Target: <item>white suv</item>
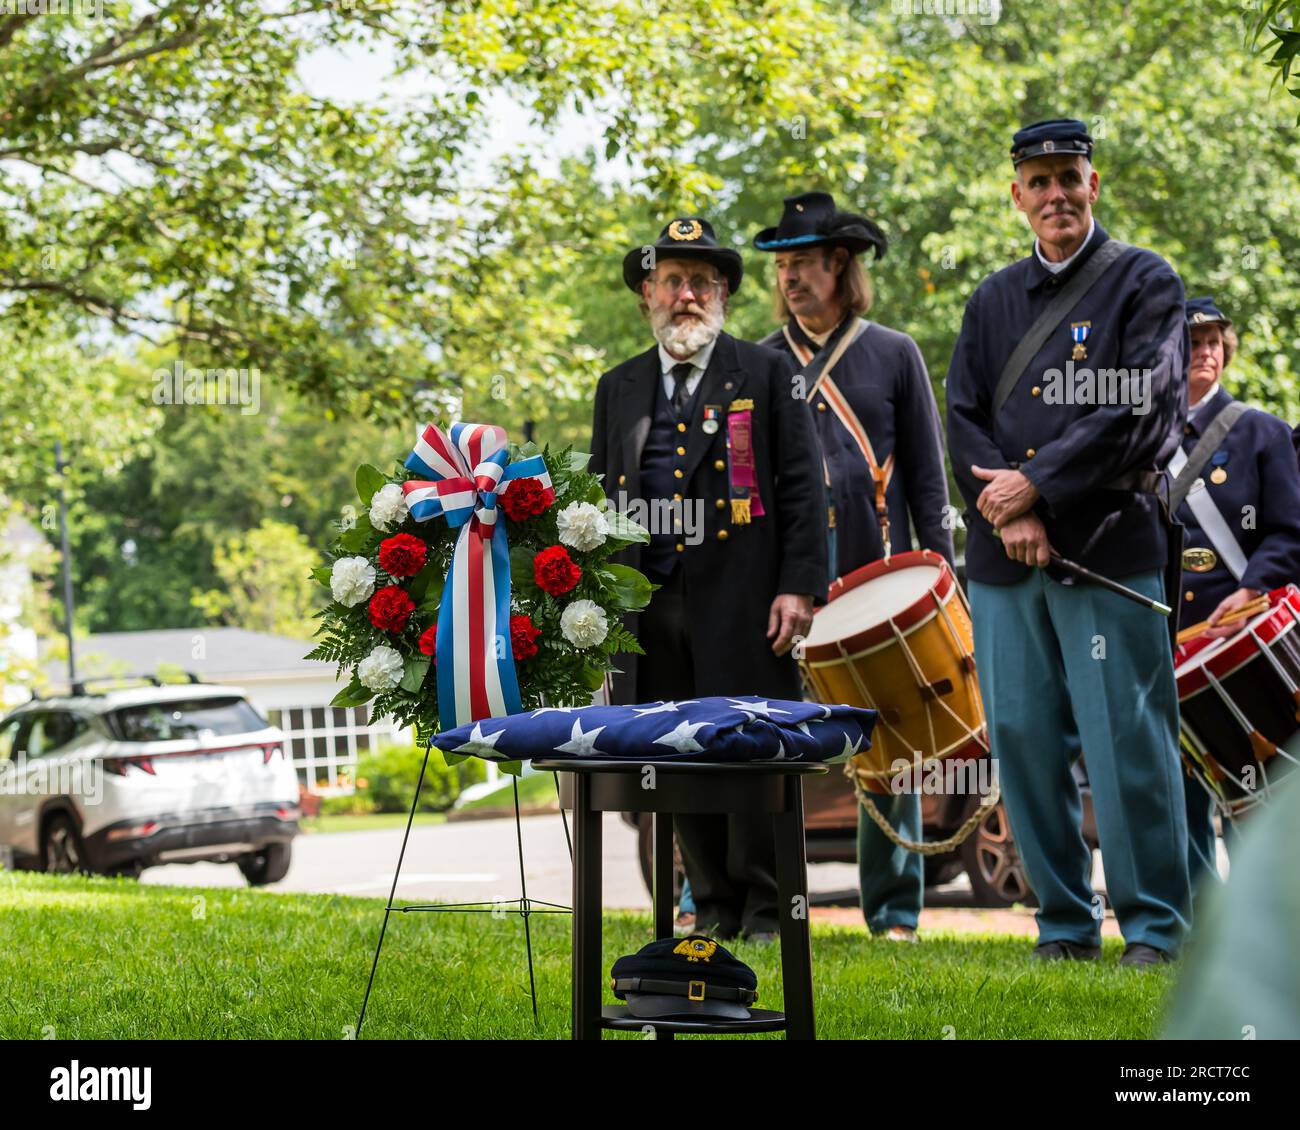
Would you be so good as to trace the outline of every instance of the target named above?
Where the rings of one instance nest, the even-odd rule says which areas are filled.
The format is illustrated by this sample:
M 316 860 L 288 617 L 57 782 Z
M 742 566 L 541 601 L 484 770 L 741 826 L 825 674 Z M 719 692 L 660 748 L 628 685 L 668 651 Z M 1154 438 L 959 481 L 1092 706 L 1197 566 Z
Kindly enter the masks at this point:
M 50 871 L 80 871 L 133 875 L 152 865 L 204 861 L 235 862 L 252 886 L 276 882 L 287 873 L 299 816 L 298 785 L 281 730 L 268 724 L 237 688 L 202 684 L 145 686 L 87 694 L 79 685 L 74 696 L 31 700 L 0 721 L 0 853 L 13 866 Z

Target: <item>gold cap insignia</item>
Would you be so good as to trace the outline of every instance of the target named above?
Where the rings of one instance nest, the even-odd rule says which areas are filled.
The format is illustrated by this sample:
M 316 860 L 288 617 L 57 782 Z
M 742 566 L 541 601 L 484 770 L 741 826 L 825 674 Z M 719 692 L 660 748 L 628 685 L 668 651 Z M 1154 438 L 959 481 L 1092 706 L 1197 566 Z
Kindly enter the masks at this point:
M 1050 139 L 1043 140 L 1042 146 L 1043 152 L 1049 153 L 1054 151 L 1055 147 L 1054 141 Z
M 676 220 L 669 227 L 669 234 L 672 239 L 680 241 L 693 241 L 699 239 L 703 231 L 701 224 L 696 220 Z
M 718 947 L 718 943 L 712 940 L 703 938 L 689 938 L 682 940 L 674 949 L 672 953 L 686 957 L 688 962 L 709 961 Z

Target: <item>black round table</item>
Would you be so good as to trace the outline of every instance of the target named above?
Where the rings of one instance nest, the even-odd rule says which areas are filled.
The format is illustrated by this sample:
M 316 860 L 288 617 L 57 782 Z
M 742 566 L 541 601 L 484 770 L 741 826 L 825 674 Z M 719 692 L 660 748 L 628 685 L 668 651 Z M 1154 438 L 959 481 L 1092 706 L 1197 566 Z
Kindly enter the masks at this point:
M 589 760 L 540 758 L 531 762 L 536 769 L 561 773 L 562 798 L 573 797 L 574 845 L 572 983 L 572 1038 L 599 1039 L 603 1029 L 654 1029 L 656 1038 L 671 1038 L 675 1032 L 741 1033 L 784 1029 L 788 1039 L 815 1039 L 802 789 L 803 775 L 828 772 L 825 763 L 776 761 L 731 763 Z M 674 813 L 771 813 L 775 838 L 784 1012 L 754 1009 L 748 1022 L 661 1021 L 630 1017 L 626 1006 L 602 1006 L 602 984 L 607 974 L 602 955 L 602 814 L 606 812 L 647 812 L 653 814 L 653 919 L 656 938 L 673 937 L 673 889 L 672 818 Z

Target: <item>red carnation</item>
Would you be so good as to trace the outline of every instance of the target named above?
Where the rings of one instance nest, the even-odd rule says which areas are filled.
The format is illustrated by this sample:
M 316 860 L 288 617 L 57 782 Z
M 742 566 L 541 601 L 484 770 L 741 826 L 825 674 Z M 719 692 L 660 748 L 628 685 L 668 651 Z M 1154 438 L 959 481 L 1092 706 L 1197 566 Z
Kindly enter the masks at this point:
M 399 632 L 404 628 L 415 608 L 414 603 L 409 595 L 399 585 L 389 585 L 380 589 L 371 597 L 368 608 L 371 621 L 375 627 L 388 632 Z
M 549 504 L 545 490 L 536 479 L 524 478 L 512 481 L 507 492 L 499 496 L 501 504 L 508 517 L 515 522 L 520 522 L 542 513 Z
M 420 637 L 418 644 L 419 650 L 424 654 L 429 656 L 436 665 L 436 652 L 437 624 L 434 624 L 425 630 Z
M 581 570 L 572 560 L 566 548 L 557 545 L 548 548 L 538 553 L 534 559 L 534 570 L 536 583 L 547 593 L 553 596 L 557 596 L 572 590 L 578 583 L 581 577 Z
M 425 543 L 419 538 L 407 533 L 399 533 L 382 541 L 379 548 L 379 564 L 392 577 L 405 577 L 414 575 L 422 569 L 426 561 L 427 551 Z
M 538 650 L 535 640 L 541 635 L 541 631 L 533 625 L 530 617 L 526 615 L 518 615 L 510 617 L 510 628 L 513 656 L 517 661 L 531 658 L 537 654 Z

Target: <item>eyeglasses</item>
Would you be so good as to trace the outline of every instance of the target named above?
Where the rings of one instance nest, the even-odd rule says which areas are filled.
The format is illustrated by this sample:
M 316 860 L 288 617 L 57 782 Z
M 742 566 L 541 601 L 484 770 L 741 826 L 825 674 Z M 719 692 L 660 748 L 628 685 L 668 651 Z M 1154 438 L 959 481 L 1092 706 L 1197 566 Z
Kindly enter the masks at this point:
M 704 297 L 711 295 L 721 287 L 721 281 L 702 275 L 693 275 L 688 279 L 676 274 L 670 274 L 664 277 L 652 276 L 652 281 L 660 288 L 673 294 L 679 293 L 688 285 L 694 294 Z

